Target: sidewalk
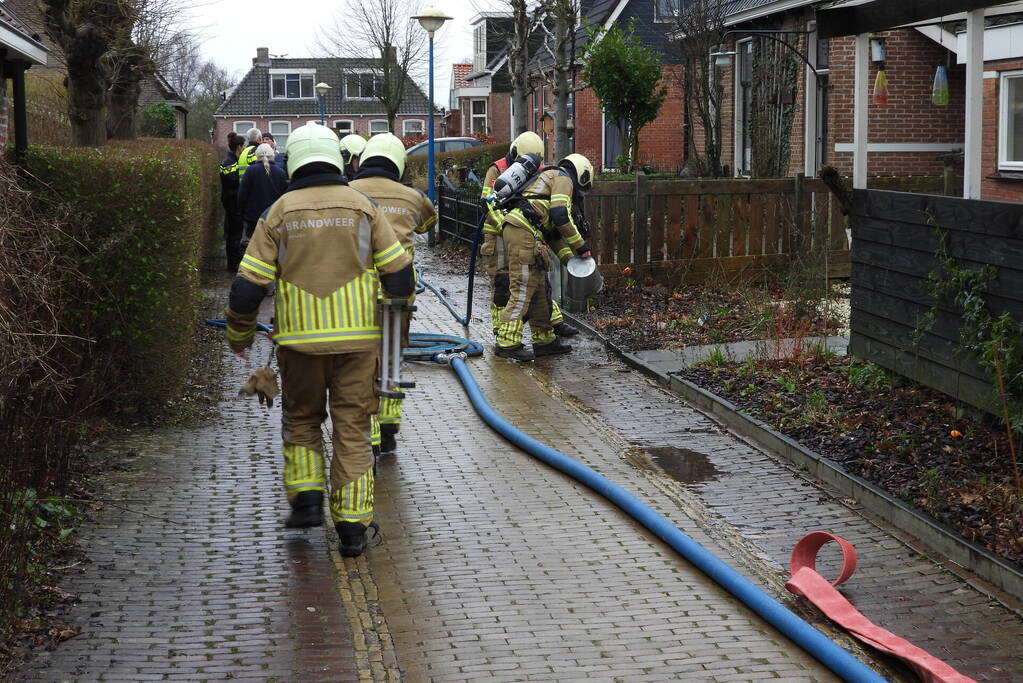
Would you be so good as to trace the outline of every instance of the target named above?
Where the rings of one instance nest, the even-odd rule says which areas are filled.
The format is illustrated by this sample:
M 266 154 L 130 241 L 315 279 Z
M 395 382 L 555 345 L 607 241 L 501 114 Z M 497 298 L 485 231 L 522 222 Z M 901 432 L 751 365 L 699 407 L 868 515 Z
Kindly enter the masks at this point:
M 360 558 L 342 560 L 331 548 L 333 531 L 288 532 L 281 524 L 286 512 L 280 487 L 279 414 L 230 395 L 252 368 L 224 351 L 230 363 L 221 419 L 206 427 L 141 435 L 118 445 L 118 452 L 139 454 L 106 494 L 131 508 L 178 524 L 108 508 L 82 538 L 92 562 L 61 586 L 83 596 L 71 617 L 84 633 L 32 662 L 24 681 L 162 680 L 231 681 L 661 681 L 836 680 L 830 673 L 601 497 L 507 444 L 478 420 L 450 369 L 430 364 L 410 364 L 414 381 L 396 456 L 381 461 L 377 481 L 377 517 L 385 541 Z M 489 321 L 477 321 L 467 334 L 431 294 L 424 294 L 412 329 L 473 336 L 487 344 L 487 356 L 468 361 L 489 402 L 512 423 L 625 487 L 761 587 L 854 652 L 861 650 L 783 588 L 790 548 L 805 532 L 823 528 L 850 539 L 860 555 L 860 569 L 842 589 L 865 615 L 979 680 L 1023 680 L 1023 621 L 803 478 L 794 468 L 758 451 L 609 356 L 597 342 L 582 340 L 573 355 L 522 365 L 491 357 Z M 424 248 L 418 253 L 430 281 L 464 305 L 465 277 L 447 276 Z M 487 292 L 480 291 L 475 304 L 476 317 L 488 318 Z M 818 566 L 826 577 L 836 572 L 837 555 L 827 555 Z M 881 667 L 882 675 L 903 679 L 897 670 Z

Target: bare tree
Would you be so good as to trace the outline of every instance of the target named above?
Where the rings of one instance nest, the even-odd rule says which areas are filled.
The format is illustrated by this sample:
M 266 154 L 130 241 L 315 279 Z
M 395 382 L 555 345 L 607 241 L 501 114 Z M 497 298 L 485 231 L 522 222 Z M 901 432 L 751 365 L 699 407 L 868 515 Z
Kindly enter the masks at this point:
M 568 104 L 573 90 L 574 73 L 576 65 L 576 45 L 578 5 L 577 0 L 541 0 L 542 17 L 535 24 L 542 35 L 539 58 L 536 62 L 545 83 L 550 84 L 553 98 L 554 140 L 553 159 L 560 159 L 570 153 Z
M 513 33 L 509 41 L 508 69 L 512 88 L 511 98 L 513 113 L 513 136 L 517 136 L 528 129 L 528 96 L 530 92 L 529 67 L 530 56 L 529 43 L 533 23 L 527 5 L 527 0 L 510 0 L 512 12 Z
M 725 30 L 721 0 L 689 0 L 682 3 L 674 21 L 669 23 L 671 61 L 681 67 L 679 71 L 686 109 L 692 122 L 686 142 L 689 161 L 693 175 L 717 177 L 722 175 L 722 127 L 720 114 L 723 94 L 721 81 L 709 55 L 722 42 Z M 696 135 L 696 123 L 700 128 L 700 135 Z M 702 151 L 698 146 L 702 141 Z
M 333 23 L 321 31 L 317 39 L 320 50 L 331 57 L 364 58 L 368 55 L 379 56 L 380 62 L 379 71 L 370 61 L 364 66 L 343 67 L 338 75 L 347 88 L 347 81 L 358 86 L 361 96 L 371 95 L 382 104 L 388 120 L 389 129 L 394 131 L 396 118 L 403 105 L 407 88 L 421 72 L 422 65 L 426 63 L 428 47 L 427 34 L 416 21 L 409 19 L 420 10 L 420 0 L 345 0 Z

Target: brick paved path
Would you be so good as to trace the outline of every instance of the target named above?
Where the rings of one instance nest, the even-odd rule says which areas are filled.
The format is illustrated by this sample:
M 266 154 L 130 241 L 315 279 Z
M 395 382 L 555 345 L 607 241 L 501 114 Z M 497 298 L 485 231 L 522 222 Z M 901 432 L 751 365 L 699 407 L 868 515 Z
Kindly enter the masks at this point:
M 83 633 L 30 665 L 26 680 L 339 681 L 349 680 L 478 681 L 836 680 L 821 666 L 595 494 L 506 444 L 479 421 L 449 369 L 416 364 L 410 372 L 419 384 L 408 403 L 397 457 L 382 461 L 378 477 L 378 515 L 385 541 L 360 558 L 342 560 L 332 548 L 333 532 L 290 532 L 282 529 L 278 414 L 229 397 L 216 424 L 193 430 L 170 430 L 129 439 L 120 449 L 139 453 L 108 495 L 128 499 L 124 506 L 184 522 L 176 526 L 109 507 L 83 537 L 93 562 L 63 585 L 84 598 L 72 617 L 85 626 Z M 851 539 L 860 554 L 860 569 L 843 590 L 868 617 L 923 646 L 980 680 L 1023 680 L 1023 626 L 1019 619 L 776 461 L 722 431 L 712 421 L 608 358 L 596 344 L 583 342 L 576 354 L 525 366 L 487 357 L 469 362 L 490 402 L 514 424 L 623 485 L 751 579 L 855 651 L 859 650 L 783 589 L 788 552 L 799 535 L 819 527 Z M 420 298 L 417 329 L 463 333 L 429 293 Z M 231 389 L 252 368 L 229 356 Z M 462 285 L 436 268 L 429 279 L 457 293 Z M 489 343 L 487 324 L 477 323 L 469 333 Z M 823 557 L 822 572 L 834 571 L 835 557 Z M 479 293 L 476 311 L 486 315 L 485 292 Z
M 242 681 L 258 683 L 357 681 L 351 655 L 350 626 L 335 591 L 335 573 L 322 530 L 288 532 L 281 523 L 286 508 L 280 486 L 279 415 L 276 405 L 271 415 L 253 400 L 230 396 L 256 361 L 242 362 L 227 352 L 227 398 L 215 423 L 195 429 L 168 429 L 129 438 L 116 445 L 115 455 L 123 458 L 129 472 L 115 475 L 103 495 L 144 516 L 108 504 L 95 523 L 84 528 L 81 540 L 90 560 L 79 573 L 71 572 L 62 587 L 82 597 L 68 620 L 83 627 L 83 633 L 30 663 L 22 681 Z

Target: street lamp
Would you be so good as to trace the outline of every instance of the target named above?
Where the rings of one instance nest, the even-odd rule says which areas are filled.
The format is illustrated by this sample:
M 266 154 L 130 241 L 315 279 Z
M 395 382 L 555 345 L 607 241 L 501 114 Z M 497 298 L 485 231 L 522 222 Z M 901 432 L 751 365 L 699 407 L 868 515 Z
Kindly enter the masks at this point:
M 314 87 L 318 95 L 320 111 L 320 124 L 325 126 L 325 102 L 326 96 L 331 87 L 324 82 L 319 82 Z
M 434 33 L 442 27 L 444 22 L 451 19 L 440 10 L 435 8 L 429 8 L 412 18 L 418 20 L 423 29 L 427 31 L 429 39 L 429 117 L 428 140 L 428 195 L 431 201 L 435 203 L 435 176 L 434 165 L 435 161 L 434 142 L 434 102 L 433 98 L 434 84 Z

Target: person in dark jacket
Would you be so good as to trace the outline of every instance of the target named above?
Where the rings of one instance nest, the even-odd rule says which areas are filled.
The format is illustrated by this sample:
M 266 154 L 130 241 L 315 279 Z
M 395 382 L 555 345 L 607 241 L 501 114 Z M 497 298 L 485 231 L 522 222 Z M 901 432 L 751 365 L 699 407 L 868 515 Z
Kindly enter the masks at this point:
M 275 202 L 287 190 L 287 178 L 284 170 L 274 162 L 275 152 L 271 146 L 264 143 L 257 147 L 255 155 L 256 161 L 241 179 L 238 195 L 238 206 L 244 222 L 244 236 L 241 243 L 246 246 L 255 229 L 256 224 L 263 212 Z
M 243 233 L 243 220 L 238 205 L 239 180 L 238 169 L 238 158 L 245 146 L 245 138 L 231 131 L 228 135 L 228 145 L 229 153 L 220 163 L 221 195 L 221 202 L 225 212 L 224 226 L 225 249 L 227 261 L 227 271 L 236 272 L 244 252 L 240 245 Z
M 262 137 L 262 142 L 270 145 L 275 152 L 274 163 L 278 164 L 285 172 L 287 175 L 286 160 L 285 155 L 278 150 L 275 139 L 271 133 L 265 132 Z

